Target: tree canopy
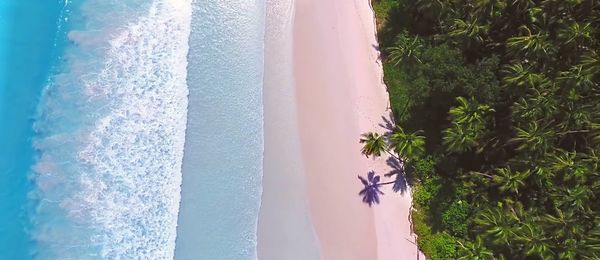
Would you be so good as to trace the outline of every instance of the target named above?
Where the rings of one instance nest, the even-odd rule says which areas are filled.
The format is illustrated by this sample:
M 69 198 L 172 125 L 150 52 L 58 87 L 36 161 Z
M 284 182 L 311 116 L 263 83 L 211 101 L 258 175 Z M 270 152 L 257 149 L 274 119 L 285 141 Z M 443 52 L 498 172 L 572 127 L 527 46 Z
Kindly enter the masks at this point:
M 380 135 L 373 133 L 363 152 L 376 157 L 386 151 L 398 154 L 407 178 L 413 185 L 413 201 L 417 210 L 413 215 L 420 248 L 432 259 L 600 259 L 600 217 L 599 213 L 600 165 L 600 1 L 594 0 L 377 0 L 373 2 L 378 18 L 378 34 L 384 62 L 385 78 L 396 123 L 396 130 Z M 374 184 L 366 180 L 365 188 Z

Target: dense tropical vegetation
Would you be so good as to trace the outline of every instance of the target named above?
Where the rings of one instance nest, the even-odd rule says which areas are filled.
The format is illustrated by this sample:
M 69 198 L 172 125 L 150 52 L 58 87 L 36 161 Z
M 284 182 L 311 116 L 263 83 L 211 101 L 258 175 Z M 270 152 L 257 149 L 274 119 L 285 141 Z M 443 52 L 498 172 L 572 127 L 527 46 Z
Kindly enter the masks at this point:
M 385 79 L 390 95 L 395 124 L 388 133 L 367 133 L 360 139 L 364 146 L 363 153 L 368 156 L 392 155 L 403 163 L 401 172 L 413 186 L 413 221 L 420 249 L 432 259 L 600 259 L 600 169 L 600 1 L 594 0 L 374 0 L 373 5 L 378 18 L 378 33 L 384 66 Z M 378 174 L 369 173 L 367 179 L 360 177 L 365 187 L 361 194 L 368 205 L 379 202 L 381 185 L 390 184 L 398 185 L 396 181 L 382 183 Z

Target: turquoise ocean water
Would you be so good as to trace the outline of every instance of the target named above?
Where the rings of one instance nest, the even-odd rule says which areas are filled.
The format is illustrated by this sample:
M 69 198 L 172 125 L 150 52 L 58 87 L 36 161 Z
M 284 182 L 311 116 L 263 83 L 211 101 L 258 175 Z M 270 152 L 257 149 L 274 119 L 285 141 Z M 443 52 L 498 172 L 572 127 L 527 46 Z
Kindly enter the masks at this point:
M 262 98 L 264 1 L 144 0 L 0 0 L 0 259 L 256 259 L 256 225 L 260 203 L 262 167 Z
M 55 57 L 55 41 L 60 13 L 64 5 L 64 0 L 1 0 L 0 5 L 0 259 L 29 259 L 31 243 L 29 234 L 30 228 L 28 209 L 29 201 L 27 197 L 32 184 L 28 177 L 35 154 L 31 141 L 34 134 L 32 126 L 38 100 Z

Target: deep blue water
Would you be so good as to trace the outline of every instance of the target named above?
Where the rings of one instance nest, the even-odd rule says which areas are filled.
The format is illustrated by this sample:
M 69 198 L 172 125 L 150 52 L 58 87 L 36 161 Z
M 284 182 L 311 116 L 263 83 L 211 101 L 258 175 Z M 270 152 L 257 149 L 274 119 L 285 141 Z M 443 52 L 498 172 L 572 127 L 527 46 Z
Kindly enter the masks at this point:
M 30 228 L 27 195 L 32 185 L 28 177 L 35 154 L 31 144 L 33 133 L 32 126 L 38 100 L 47 79 L 50 67 L 54 60 L 55 54 L 53 46 L 55 42 L 58 20 L 64 0 L 0 0 L 0 7 L 0 259 L 29 259 L 31 242 L 28 232 Z

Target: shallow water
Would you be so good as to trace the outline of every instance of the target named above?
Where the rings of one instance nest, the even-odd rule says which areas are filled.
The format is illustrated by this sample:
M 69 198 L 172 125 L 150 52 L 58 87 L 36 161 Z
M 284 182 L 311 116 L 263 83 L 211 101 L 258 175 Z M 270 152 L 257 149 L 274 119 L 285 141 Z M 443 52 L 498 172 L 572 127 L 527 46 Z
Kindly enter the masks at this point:
M 216 1 L 194 0 L 193 5 L 193 14 L 189 56 L 188 83 L 190 92 L 188 122 L 183 170 L 182 196 L 175 259 L 222 259 L 235 260 L 256 259 L 256 230 L 261 191 L 263 140 L 262 84 L 263 74 L 264 1 L 242 0 Z

